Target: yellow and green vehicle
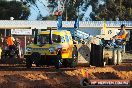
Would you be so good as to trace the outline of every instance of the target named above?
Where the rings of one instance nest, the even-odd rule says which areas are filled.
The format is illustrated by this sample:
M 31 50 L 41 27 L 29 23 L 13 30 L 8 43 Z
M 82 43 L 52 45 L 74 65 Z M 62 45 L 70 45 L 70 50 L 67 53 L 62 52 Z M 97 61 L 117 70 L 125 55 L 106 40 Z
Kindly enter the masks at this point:
M 32 66 L 32 64 L 36 64 L 36 66 L 47 65 L 53 65 L 57 68 L 60 68 L 62 66 L 67 67 L 67 66 L 71 67 L 75 67 L 77 64 L 78 54 L 77 49 L 75 45 L 73 43 L 72 37 L 70 31 L 62 30 L 49 30 L 45 31 L 42 31 L 36 35 L 36 37 L 34 39 L 34 44 L 31 44 L 27 46 L 26 50 L 26 54 L 24 56 L 26 59 L 26 66 L 27 68 L 31 68 Z

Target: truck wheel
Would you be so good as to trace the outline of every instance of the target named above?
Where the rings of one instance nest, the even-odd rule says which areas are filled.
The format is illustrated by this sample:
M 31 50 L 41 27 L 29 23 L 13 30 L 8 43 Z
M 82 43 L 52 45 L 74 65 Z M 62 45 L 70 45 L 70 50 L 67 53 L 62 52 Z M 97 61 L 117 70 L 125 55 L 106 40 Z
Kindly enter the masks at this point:
M 66 59 L 64 59 L 62 64 L 66 69 L 68 66 L 69 61 Z
M 59 54 L 58 53 L 55 64 L 56 69 L 59 69 L 61 66 L 61 55 Z
M 40 63 L 35 63 L 36 67 L 40 67 Z
M 31 68 L 32 66 L 32 62 L 30 58 L 26 58 L 26 66 L 27 68 Z
M 41 57 L 40 53 L 36 52 L 32 53 L 31 57 L 33 61 L 36 65 L 38 67 L 40 64 Z

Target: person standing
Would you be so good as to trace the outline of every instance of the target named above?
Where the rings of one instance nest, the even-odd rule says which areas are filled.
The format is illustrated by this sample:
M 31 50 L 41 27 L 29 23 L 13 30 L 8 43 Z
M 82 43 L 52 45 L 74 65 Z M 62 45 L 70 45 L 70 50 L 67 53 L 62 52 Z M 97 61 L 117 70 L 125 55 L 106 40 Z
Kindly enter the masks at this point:
M 117 37 L 123 40 L 126 40 L 128 36 L 128 34 L 125 28 L 125 25 L 123 23 L 121 26 L 121 29 Z
M 10 34 L 8 38 L 7 39 L 7 43 L 10 51 L 11 50 L 13 50 L 11 49 L 15 50 L 15 40 L 13 36 L 11 35 Z
M 116 39 L 120 39 L 122 44 L 123 51 L 125 52 L 125 48 L 126 42 L 128 39 L 129 38 L 128 33 L 125 28 L 125 25 L 123 23 L 121 26 L 121 30 L 120 31 L 116 37 Z

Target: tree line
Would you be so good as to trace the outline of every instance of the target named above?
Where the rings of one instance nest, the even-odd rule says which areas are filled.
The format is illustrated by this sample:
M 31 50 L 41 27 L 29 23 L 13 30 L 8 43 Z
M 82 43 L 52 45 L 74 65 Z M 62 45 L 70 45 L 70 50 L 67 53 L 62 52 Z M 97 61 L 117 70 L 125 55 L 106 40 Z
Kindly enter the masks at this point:
M 66 0 L 70 2 L 66 3 L 65 4 L 64 8 L 65 8 L 62 16 L 63 20 L 67 20 L 71 21 L 76 19 L 78 16 L 80 21 L 83 17 L 89 6 L 92 6 L 92 13 L 91 11 L 89 20 L 99 21 L 103 20 L 112 21 L 118 20 L 123 21 L 131 21 L 132 19 L 132 0 Z M 0 1 L 0 14 L 1 14 L 0 18 L 1 20 L 10 19 L 8 18 L 13 17 L 18 20 L 27 20 L 29 15 L 30 15 L 29 5 L 26 5 L 29 3 L 36 6 L 38 9 L 39 11 L 39 9 L 36 3 L 37 0 L 21 0 L 21 2 L 15 1 L 7 1 L 4 0 Z M 42 17 L 41 13 L 40 15 L 43 20 L 54 20 L 57 18 L 52 14 L 50 14 L 50 15 L 46 17 Z M 58 8 L 56 7 L 58 6 L 56 0 L 48 0 L 50 1 L 49 4 L 50 4 L 57 5 L 54 8 Z M 43 1 L 39 0 L 37 1 L 41 2 Z M 63 1 L 65 0 L 60 0 Z
M 22 2 L 14 1 L 7 1 L 3 0 L 1 1 L 0 2 L 0 20 L 9 20 L 11 16 L 12 17 L 13 17 L 17 20 L 27 20 L 29 15 L 30 15 L 30 11 L 28 7 L 25 5 L 24 6 Z

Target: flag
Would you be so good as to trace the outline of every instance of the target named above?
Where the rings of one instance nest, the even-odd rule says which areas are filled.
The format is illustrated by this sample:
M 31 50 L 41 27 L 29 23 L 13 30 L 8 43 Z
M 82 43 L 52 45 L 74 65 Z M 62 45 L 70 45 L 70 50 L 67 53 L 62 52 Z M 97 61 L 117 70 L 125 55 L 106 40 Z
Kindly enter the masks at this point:
M 62 27 L 62 16 L 58 16 L 57 23 L 57 28 L 59 31 Z

